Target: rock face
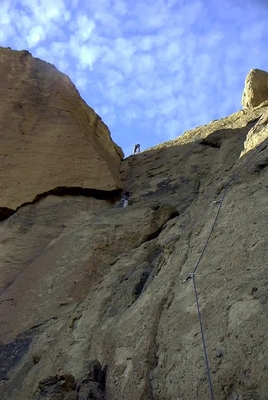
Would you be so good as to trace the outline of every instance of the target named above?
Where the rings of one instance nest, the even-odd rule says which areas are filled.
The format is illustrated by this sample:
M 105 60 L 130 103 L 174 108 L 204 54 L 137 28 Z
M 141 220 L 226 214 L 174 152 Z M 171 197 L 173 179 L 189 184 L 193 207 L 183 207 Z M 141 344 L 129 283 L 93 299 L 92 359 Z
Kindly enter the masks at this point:
M 25 203 L 31 202 L 37 197 L 47 192 L 56 193 L 67 188 L 78 188 L 110 192 L 121 188 L 121 183 L 118 168 L 123 155 L 122 151 L 111 139 L 109 130 L 98 115 L 82 100 L 78 92 L 67 76 L 61 73 L 52 65 L 33 57 L 26 51 L 19 52 L 8 49 L 0 48 L 0 81 L 1 91 L 0 122 L 1 126 L 0 145 L 0 187 L 1 193 L 0 208 L 4 216 Z
M 50 376 L 39 383 L 38 389 L 36 394 L 37 396 L 37 400 L 105 400 L 105 372 L 102 368 L 98 360 L 90 360 L 87 373 L 81 382 L 76 382 L 75 378 L 70 374 Z
M 171 218 L 177 214 L 175 207 L 163 204 L 156 209 L 149 207 L 145 207 L 141 210 L 137 207 L 132 209 L 131 215 L 124 213 L 120 209 L 104 212 L 100 215 L 94 215 L 78 213 L 75 225 L 63 231 L 58 224 L 62 225 L 62 220 L 56 217 L 63 206 L 61 202 L 52 214 L 52 207 L 39 204 L 32 208 L 32 213 L 39 216 L 40 225 L 38 231 L 34 221 L 31 227 L 22 209 L 3 225 L 11 223 L 13 227 L 11 231 L 15 232 L 24 228 L 29 233 L 19 238 L 16 234 L 8 237 L 13 243 L 3 247 L 3 263 L 0 274 L 1 288 L 4 292 L 1 298 L 2 302 L 0 310 L 0 314 L 3 325 L 1 332 L 4 339 L 18 334 L 46 320 L 54 321 L 64 308 L 84 299 L 90 289 L 95 286 L 121 253 L 128 252 L 157 235 L 165 223 Z M 50 209 L 50 216 L 54 223 L 48 230 L 46 241 L 42 238 L 42 233 Z M 39 239 L 34 247 L 37 252 L 37 257 L 29 254 L 28 241 L 36 241 L 35 237 Z M 5 238 L 5 231 L 10 232 L 9 228 L 4 228 L 2 232 Z M 5 260 L 12 260 L 12 265 Z M 55 238 L 58 232 L 62 233 Z
M 242 97 L 242 105 L 244 109 L 251 107 L 257 107 L 263 102 L 268 100 L 268 73 L 264 71 L 257 69 L 252 69 L 247 76 L 245 82 L 245 86 L 244 91 Z
M 240 112 L 189 132 L 174 140 L 123 160 L 120 166 L 120 173 L 124 188 L 133 192 L 131 204 L 125 208 L 112 207 L 108 200 L 69 194 L 60 197 L 48 194 L 34 203 L 23 206 L 6 220 L 0 222 L 0 320 L 0 398 L 4 400 L 122 400 L 140 400 L 209 399 L 201 336 L 191 274 L 197 266 L 195 277 L 215 399 L 222 400 L 266 399 L 268 391 L 267 338 L 268 317 L 267 222 L 268 139 L 265 133 L 267 105 Z M 260 131 L 263 135 L 254 137 Z
M 244 145 L 244 149 L 241 154 L 242 157 L 245 154 L 249 151 L 254 149 L 258 146 L 260 145 L 267 139 L 268 135 L 268 110 L 266 110 L 261 116 L 256 123 L 249 132 L 247 136 L 247 138 Z

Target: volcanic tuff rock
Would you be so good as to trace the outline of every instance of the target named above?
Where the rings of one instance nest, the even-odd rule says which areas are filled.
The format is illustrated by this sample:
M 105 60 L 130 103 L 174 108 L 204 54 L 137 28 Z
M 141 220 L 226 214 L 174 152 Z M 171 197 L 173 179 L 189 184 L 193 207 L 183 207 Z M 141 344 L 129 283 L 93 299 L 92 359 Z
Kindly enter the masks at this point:
M 244 145 L 244 149 L 241 154 L 242 157 L 246 152 L 247 152 L 255 148 L 261 144 L 268 136 L 268 111 L 266 108 L 266 110 L 257 121 L 253 128 L 252 128 L 248 134 Z
M 67 76 L 61 73 L 52 65 L 32 57 L 30 53 L 26 51 L 17 52 L 10 49 L 0 48 L 0 84 L 1 90 L 0 123 L 1 127 L 0 140 L 0 186 L 1 194 L 0 207 L 3 217 L 25 203 L 32 202 L 37 197 L 47 192 L 58 193 L 60 188 L 78 188 L 110 192 L 122 188 L 118 168 L 123 155 L 121 150 L 111 139 L 109 130 L 98 115 L 83 101 L 75 87 Z
M 195 277 L 200 304 L 215 400 L 266 400 L 268 393 L 268 348 L 267 327 L 268 323 L 267 216 L 268 145 L 266 116 L 268 106 L 264 104 L 187 132 L 183 136 L 126 159 L 119 166 L 124 189 L 133 191 L 132 203 L 123 209 L 109 201 L 81 195 L 58 196 L 49 194 L 32 204 L 26 204 L 10 217 L 0 223 L 0 280 L 1 284 L 0 311 L 0 398 L 4 400 L 85 400 L 151 400 L 198 399 L 205 400 L 209 398 L 200 330 L 192 281 L 183 282 L 189 275 L 202 255 Z
M 264 71 L 257 69 L 252 69 L 247 76 L 245 82 L 245 86 L 242 97 L 242 105 L 244 109 L 250 107 L 254 107 L 258 106 L 263 102 L 268 100 L 268 73 Z
M 88 371 L 81 382 L 76 382 L 75 378 L 70 374 L 57 375 L 48 377 L 39 383 L 37 394 L 38 395 L 37 400 L 105 400 L 105 369 L 102 370 L 102 368 L 98 360 L 91 360 L 88 364 Z

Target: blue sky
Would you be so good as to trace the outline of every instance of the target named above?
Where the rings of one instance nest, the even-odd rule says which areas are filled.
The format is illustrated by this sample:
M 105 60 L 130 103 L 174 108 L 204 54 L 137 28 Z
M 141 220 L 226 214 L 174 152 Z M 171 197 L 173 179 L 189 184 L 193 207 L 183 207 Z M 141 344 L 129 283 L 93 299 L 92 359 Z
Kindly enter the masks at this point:
M 0 45 L 18 50 L 27 49 L 35 56 L 51 63 L 70 77 L 87 103 L 100 115 L 111 131 L 113 139 L 122 147 L 126 155 L 131 154 L 134 143 L 141 143 L 141 150 L 181 135 L 184 131 L 222 117 L 241 109 L 241 100 L 245 77 L 251 68 L 268 69 L 268 0 L 156 0 L 0 0 Z

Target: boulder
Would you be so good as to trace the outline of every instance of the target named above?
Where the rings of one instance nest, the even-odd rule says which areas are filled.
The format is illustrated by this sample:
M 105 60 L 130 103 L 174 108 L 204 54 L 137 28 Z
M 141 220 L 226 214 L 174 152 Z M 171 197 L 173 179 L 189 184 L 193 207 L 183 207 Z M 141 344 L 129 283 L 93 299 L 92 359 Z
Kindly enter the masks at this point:
M 98 115 L 86 104 L 73 84 L 67 76 L 59 71 L 52 65 L 34 57 L 27 51 L 14 51 L 10 49 L 0 48 L 0 122 L 1 126 L 0 145 L 0 189 L 1 193 L 0 208 L 4 217 L 9 215 L 9 211 L 15 210 L 23 204 L 31 202 L 43 194 L 49 192 L 57 193 L 57 189 L 72 188 L 78 188 L 109 192 L 122 188 L 121 181 L 118 171 L 118 167 L 123 157 L 123 152 L 112 140 L 109 130 Z
M 268 73 L 264 71 L 257 69 L 251 69 L 245 80 L 245 85 L 242 97 L 242 105 L 243 109 L 251 107 L 256 107 L 268 99 Z

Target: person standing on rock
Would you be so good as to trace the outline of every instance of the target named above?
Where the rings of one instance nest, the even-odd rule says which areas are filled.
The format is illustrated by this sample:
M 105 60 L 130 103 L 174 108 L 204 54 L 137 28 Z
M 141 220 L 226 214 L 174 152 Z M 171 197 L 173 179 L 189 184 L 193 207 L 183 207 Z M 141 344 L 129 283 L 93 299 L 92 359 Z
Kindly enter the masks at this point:
M 126 208 L 124 207 L 128 206 L 130 197 L 132 196 L 132 193 L 128 191 L 127 192 L 126 191 L 121 199 L 121 207 Z
M 135 144 L 134 149 L 134 156 L 136 153 L 140 153 L 140 144 Z

